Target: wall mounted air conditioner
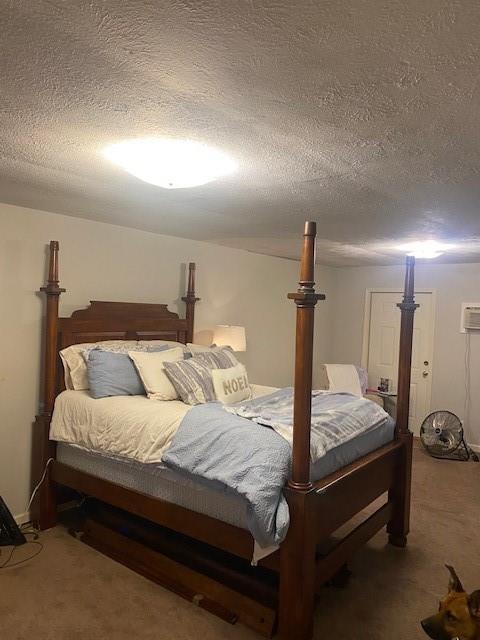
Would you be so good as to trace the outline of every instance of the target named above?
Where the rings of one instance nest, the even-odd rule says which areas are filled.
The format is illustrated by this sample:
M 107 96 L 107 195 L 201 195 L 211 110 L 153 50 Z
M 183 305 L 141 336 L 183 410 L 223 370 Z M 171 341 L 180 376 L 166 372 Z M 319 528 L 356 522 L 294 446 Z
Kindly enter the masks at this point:
M 461 327 L 461 331 L 465 333 L 467 331 L 480 331 L 480 303 L 463 303 L 462 306 Z

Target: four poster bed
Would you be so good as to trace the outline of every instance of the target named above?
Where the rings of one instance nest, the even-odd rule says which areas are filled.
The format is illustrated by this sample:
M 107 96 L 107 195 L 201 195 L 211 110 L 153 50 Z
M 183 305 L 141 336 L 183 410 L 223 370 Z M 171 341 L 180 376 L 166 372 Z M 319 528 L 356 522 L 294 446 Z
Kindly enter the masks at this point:
M 44 383 L 44 403 L 35 425 L 35 452 L 36 477 L 40 477 L 48 462 L 48 471 L 36 502 L 36 518 L 42 530 L 56 525 L 59 491 L 68 488 L 94 500 L 97 509 L 103 510 L 103 518 L 88 517 L 83 530 L 84 541 L 231 622 L 239 619 L 267 636 L 277 632 L 283 640 L 307 640 L 312 637 L 315 597 L 321 587 L 342 568 L 356 550 L 386 525 L 391 545 L 405 547 L 409 528 L 412 440 L 408 425 L 411 357 L 414 311 L 414 258 L 407 257 L 404 297 L 400 307 L 401 323 L 397 414 L 393 440 L 316 481 L 310 479 L 310 442 L 314 309 L 317 301 L 326 297 L 314 291 L 314 275 L 316 224 L 308 221 L 305 226 L 298 291 L 288 295 L 297 308 L 293 436 L 290 477 L 284 489 L 290 517 L 288 533 L 279 550 L 263 559 L 256 568 L 249 567 L 255 542 L 249 531 L 228 522 L 104 478 L 66 463 L 57 453 L 57 443 L 50 439 L 50 426 L 56 398 L 64 388 L 59 351 L 71 345 L 106 340 L 172 340 L 182 343 L 193 342 L 195 303 L 195 264 L 189 264 L 187 293 L 182 299 L 186 305 L 186 317 L 182 319 L 162 304 L 92 302 L 88 308 L 76 311 L 68 318 L 58 318 L 59 297 L 64 290 L 59 287 L 58 268 L 58 242 L 51 241 L 48 282 L 42 289 L 46 296 Z M 341 539 L 331 543 L 332 534 L 383 494 L 387 495 L 384 504 Z M 128 513 L 132 519 L 126 527 Z

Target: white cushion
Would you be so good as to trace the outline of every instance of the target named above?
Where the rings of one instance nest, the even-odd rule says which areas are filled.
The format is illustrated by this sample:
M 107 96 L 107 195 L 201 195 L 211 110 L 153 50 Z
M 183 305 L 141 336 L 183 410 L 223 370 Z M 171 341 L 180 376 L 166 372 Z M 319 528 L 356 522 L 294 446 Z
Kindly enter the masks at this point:
M 164 351 L 152 352 L 130 351 L 128 354 L 134 363 L 142 381 L 148 396 L 148 398 L 156 400 L 174 400 L 178 398 L 177 392 L 164 371 L 163 362 L 176 362 L 184 359 L 184 349 L 180 347 L 175 347 Z
M 359 397 L 363 396 L 357 368 L 353 365 L 339 364 L 325 364 L 329 382 L 329 391 L 340 393 L 343 392 L 351 393 Z
M 213 384 L 217 400 L 227 405 L 246 400 L 251 398 L 251 389 L 248 380 L 247 372 L 245 366 L 240 363 L 235 366 L 227 369 L 213 369 L 211 372 Z
M 187 343 L 186 345 L 187 349 L 190 353 L 192 356 L 198 353 L 201 353 L 210 351 L 218 348 L 219 347 L 214 347 L 203 345 L 196 344 L 192 343 Z

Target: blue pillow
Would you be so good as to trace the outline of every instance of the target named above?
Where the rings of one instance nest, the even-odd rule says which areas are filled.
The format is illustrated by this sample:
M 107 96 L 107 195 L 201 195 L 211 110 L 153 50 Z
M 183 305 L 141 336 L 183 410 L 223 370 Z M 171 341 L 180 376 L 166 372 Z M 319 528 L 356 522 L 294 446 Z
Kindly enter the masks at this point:
M 96 399 L 113 396 L 134 395 L 145 395 L 145 389 L 140 377 L 128 353 L 121 353 L 92 349 L 88 354 L 86 362 L 90 393 L 92 397 Z M 163 346 L 149 348 L 148 351 L 162 351 L 168 349 L 168 344 Z

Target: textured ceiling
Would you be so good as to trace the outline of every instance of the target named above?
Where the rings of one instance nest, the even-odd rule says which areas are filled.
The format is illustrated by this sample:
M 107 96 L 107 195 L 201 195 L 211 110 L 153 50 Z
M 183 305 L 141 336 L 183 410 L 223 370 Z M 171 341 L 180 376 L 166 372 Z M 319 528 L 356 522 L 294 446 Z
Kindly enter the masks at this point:
M 318 220 L 319 262 L 333 264 L 388 263 L 399 259 L 392 245 L 429 236 L 459 244 L 448 260 L 480 260 L 480 2 L 476 0 L 235 0 L 3 0 L 0 4 L 1 35 L 0 146 L 0 201 L 277 255 L 298 257 L 298 234 L 305 218 Z M 154 135 L 192 138 L 218 146 L 239 161 L 240 169 L 235 175 L 204 186 L 186 190 L 165 190 L 141 182 L 111 164 L 99 153 L 105 145 L 127 138 Z

